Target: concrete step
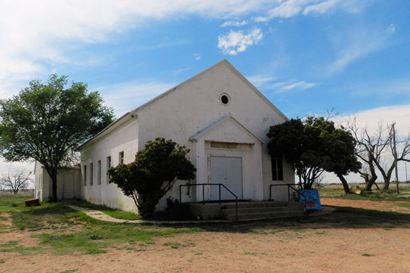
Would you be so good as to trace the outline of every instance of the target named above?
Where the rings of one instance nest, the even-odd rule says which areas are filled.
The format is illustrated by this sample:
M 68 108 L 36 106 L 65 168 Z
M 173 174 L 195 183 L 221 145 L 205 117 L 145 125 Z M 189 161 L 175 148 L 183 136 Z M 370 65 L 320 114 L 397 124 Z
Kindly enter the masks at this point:
M 271 207 L 275 208 L 280 207 L 285 207 L 289 205 L 287 202 L 260 201 L 258 202 L 238 202 L 238 208 L 249 208 L 256 207 L 260 208 L 262 207 L 264 208 Z M 228 209 L 235 208 L 236 206 L 235 202 L 229 202 L 231 203 L 222 204 L 222 209 Z
M 286 203 L 267 201 L 262 202 L 250 202 L 238 203 L 238 220 L 253 220 L 264 219 L 279 218 L 301 216 L 304 214 L 304 208 L 303 204 L 295 203 Z M 235 204 L 230 203 L 225 205 L 221 209 L 221 213 L 224 218 L 230 220 L 235 220 L 236 216 L 236 209 Z
M 291 211 L 289 212 L 296 211 L 303 211 L 303 207 L 289 206 L 283 206 L 279 207 L 238 207 L 238 214 L 249 213 L 272 213 L 284 211 Z M 223 208 L 221 211 L 224 215 L 237 213 L 235 208 Z
M 279 211 L 271 212 L 272 211 L 265 212 L 243 213 L 239 213 L 238 211 L 238 220 L 242 221 L 247 220 L 256 220 L 271 219 L 278 218 L 299 217 L 304 215 L 304 214 L 303 210 L 294 211 L 284 210 L 283 211 Z M 236 220 L 236 216 L 235 213 L 230 213 L 225 215 L 224 214 L 224 218 L 228 220 Z

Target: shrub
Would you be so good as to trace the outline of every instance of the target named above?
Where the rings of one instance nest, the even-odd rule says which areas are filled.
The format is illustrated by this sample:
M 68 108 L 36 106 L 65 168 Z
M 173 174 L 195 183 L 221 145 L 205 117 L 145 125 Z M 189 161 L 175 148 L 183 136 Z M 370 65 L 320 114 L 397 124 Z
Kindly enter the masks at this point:
M 144 218 L 150 218 L 155 210 L 155 208 L 159 201 L 173 186 L 177 180 L 184 180 L 193 179 L 195 175 L 195 169 L 191 162 L 186 157 L 189 151 L 186 147 L 169 140 L 162 138 L 158 138 L 148 142 L 143 150 L 139 151 L 135 157 L 135 161 L 129 164 L 122 164 L 109 170 L 110 183 L 116 183 L 125 195 L 132 197 L 139 211 L 139 214 Z

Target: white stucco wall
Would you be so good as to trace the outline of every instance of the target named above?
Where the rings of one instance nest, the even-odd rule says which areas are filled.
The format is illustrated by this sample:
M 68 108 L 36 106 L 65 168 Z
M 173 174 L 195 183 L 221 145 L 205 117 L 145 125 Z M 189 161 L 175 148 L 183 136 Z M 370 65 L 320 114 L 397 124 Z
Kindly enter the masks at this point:
M 81 190 L 81 176 L 79 168 L 75 167 L 68 167 L 64 168 L 59 168 L 57 176 L 57 196 L 58 200 L 63 200 L 78 199 L 82 197 Z M 36 162 L 35 171 L 35 182 L 34 197 L 40 199 L 40 201 L 47 200 L 51 198 L 52 192 L 52 185 L 51 178 L 42 166 Z
M 90 202 L 124 210 L 135 211 L 136 207 L 132 199 L 124 195 L 118 187 L 114 184 L 109 184 L 107 180 L 107 157 L 111 155 L 111 163 L 113 167 L 119 164 L 119 152 L 124 151 L 124 163 L 129 163 L 133 161 L 138 150 L 138 123 L 136 119 L 130 119 L 111 132 L 94 143 L 85 147 L 81 152 L 81 166 L 82 180 L 83 198 Z M 98 184 L 98 161 L 101 160 L 101 185 Z M 93 186 L 90 182 L 90 163 L 93 162 Z M 84 186 L 84 165 L 87 166 L 87 182 Z
M 263 196 L 266 200 L 269 196 L 269 184 L 274 183 L 294 183 L 294 177 L 293 172 L 288 165 L 284 164 L 284 181 L 272 181 L 270 156 L 267 152 L 266 144 L 269 140 L 266 136 L 270 126 L 284 122 L 285 118 L 278 112 L 263 98 L 254 91 L 251 86 L 241 79 L 239 75 L 231 69 L 229 64 L 222 62 L 209 70 L 190 80 L 176 87 L 176 90 L 170 92 L 137 111 L 140 132 L 139 141 L 139 147 L 143 147 L 147 141 L 157 137 L 170 138 L 179 143 L 185 145 L 192 150 L 188 156 L 198 168 L 197 183 L 207 183 L 207 175 L 205 170 L 201 170 L 198 166 L 206 166 L 206 157 L 198 156 L 198 146 L 189 140 L 190 136 L 226 115 L 231 115 L 256 136 L 264 142 L 260 149 L 262 155 L 260 165 L 249 169 L 249 177 L 261 177 L 256 173 L 262 168 L 263 194 L 259 190 L 254 198 L 259 199 Z M 272 194 L 277 201 L 286 199 L 287 190 L 278 190 Z M 221 93 L 227 93 L 231 99 L 228 105 L 221 104 L 220 98 Z M 175 186 L 171 195 L 177 198 L 179 189 Z M 218 129 L 224 131 L 223 127 Z
M 83 147 L 81 154 L 81 171 L 87 164 L 87 185 L 83 187 L 83 197 L 91 202 L 125 210 L 135 210 L 135 206 L 130 198 L 124 196 L 115 185 L 107 184 L 106 177 L 106 157 L 111 154 L 113 167 L 118 164 L 118 153 L 123 150 L 125 154 L 125 163 L 132 162 L 137 151 L 145 146 L 146 142 L 157 137 L 170 138 L 178 143 L 186 146 L 191 150 L 188 156 L 197 169 L 196 183 L 208 183 L 208 157 L 212 154 L 216 155 L 227 154 L 241 156 L 243 164 L 244 195 L 248 198 L 256 200 L 269 199 L 269 184 L 274 183 L 294 183 L 293 171 L 284 163 L 284 181 L 272 181 L 271 162 L 266 146 L 268 139 L 266 135 L 270 126 L 284 122 L 286 118 L 282 115 L 226 62 L 222 62 L 207 70 L 141 107 L 132 113 L 133 118 L 126 116 L 127 121 L 106 133 Z M 248 148 L 236 150 L 212 149 L 206 145 L 210 141 L 245 143 Z M 208 132 L 195 141 L 189 140 L 195 134 L 225 116 L 232 116 L 240 125 L 228 121 L 219 125 Z M 179 181 L 174 187 L 161 201 L 157 208 L 159 210 L 164 209 L 167 197 L 179 198 L 179 184 L 187 181 Z M 274 191 L 273 196 L 276 200 L 285 200 L 287 196 L 287 189 Z M 97 185 L 97 163 L 99 159 L 102 163 L 102 185 Z M 226 106 L 221 102 L 220 97 L 223 92 L 230 96 L 230 101 Z M 91 161 L 93 162 L 94 180 L 93 187 L 89 183 Z M 195 194 L 191 194 L 185 198 L 195 198 Z

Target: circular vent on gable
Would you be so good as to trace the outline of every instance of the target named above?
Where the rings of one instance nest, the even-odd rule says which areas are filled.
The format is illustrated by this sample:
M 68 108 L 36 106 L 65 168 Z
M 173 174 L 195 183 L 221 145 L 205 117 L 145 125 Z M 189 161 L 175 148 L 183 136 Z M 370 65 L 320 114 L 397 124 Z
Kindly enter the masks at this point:
M 226 93 L 222 93 L 220 96 L 220 102 L 224 105 L 225 105 L 229 104 L 230 100 L 230 96 Z

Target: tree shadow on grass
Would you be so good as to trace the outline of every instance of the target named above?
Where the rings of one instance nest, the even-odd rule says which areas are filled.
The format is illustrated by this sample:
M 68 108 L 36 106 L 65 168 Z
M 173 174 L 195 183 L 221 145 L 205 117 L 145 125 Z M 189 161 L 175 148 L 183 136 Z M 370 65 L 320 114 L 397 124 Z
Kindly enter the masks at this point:
M 312 216 L 306 215 L 301 217 L 289 218 L 284 218 L 260 221 L 240 222 L 209 224 L 200 225 L 199 228 L 204 231 L 221 232 L 258 233 L 265 230 L 296 230 L 319 229 L 326 229 L 351 228 L 355 229 L 372 228 L 382 228 L 386 229 L 399 228 L 410 228 L 410 214 L 397 213 L 346 207 L 335 207 L 336 210 L 331 214 L 320 216 Z
M 56 225 L 69 224 L 69 219 L 74 216 L 75 211 L 65 206 L 59 204 L 57 205 L 50 205 L 42 207 L 28 208 L 23 210 L 15 211 L 11 212 L 13 224 L 20 230 L 26 230 L 32 231 L 45 229 L 49 229 Z

